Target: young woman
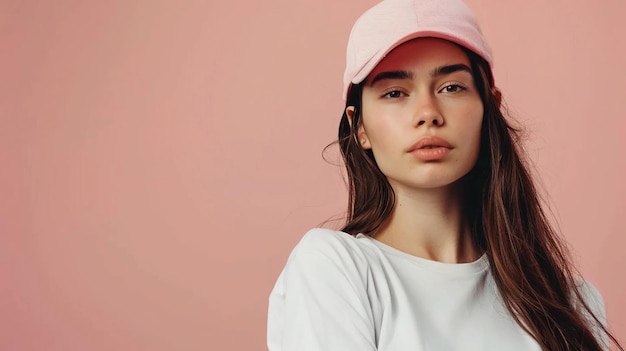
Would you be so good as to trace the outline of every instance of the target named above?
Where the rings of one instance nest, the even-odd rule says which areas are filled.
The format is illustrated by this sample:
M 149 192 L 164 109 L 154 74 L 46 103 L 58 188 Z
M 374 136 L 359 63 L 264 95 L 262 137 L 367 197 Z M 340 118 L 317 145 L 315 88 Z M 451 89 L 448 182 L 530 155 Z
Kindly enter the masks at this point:
M 268 346 L 270 351 L 464 350 L 508 350 L 606 350 L 612 336 L 606 331 L 604 306 L 598 291 L 575 274 L 560 239 L 546 219 L 524 160 L 515 129 L 508 124 L 500 108 L 501 96 L 493 81 L 491 53 L 470 10 L 459 0 L 385 0 L 362 15 L 353 27 L 348 45 L 344 95 L 347 104 L 339 126 L 339 143 L 347 171 L 350 192 L 347 222 L 341 231 L 315 229 L 306 234 L 293 251 L 270 296 L 268 327 Z

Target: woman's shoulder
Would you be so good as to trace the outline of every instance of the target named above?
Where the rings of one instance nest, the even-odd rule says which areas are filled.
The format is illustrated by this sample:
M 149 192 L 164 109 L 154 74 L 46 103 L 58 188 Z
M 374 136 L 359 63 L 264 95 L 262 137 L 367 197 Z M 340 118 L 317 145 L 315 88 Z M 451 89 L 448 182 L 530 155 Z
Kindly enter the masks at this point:
M 375 341 L 373 333 L 374 311 L 380 310 L 378 301 L 370 294 L 378 286 L 370 283 L 371 277 L 367 249 L 362 236 L 353 236 L 345 232 L 319 228 L 315 228 L 308 231 L 294 248 L 269 297 L 268 318 L 268 345 L 271 350 L 287 349 L 292 350 L 320 350 L 324 349 L 343 350 L 375 350 Z M 331 337 L 326 333 L 330 330 L 335 331 Z
M 584 317 L 586 318 L 594 333 L 605 345 L 608 345 L 608 337 L 602 328 L 607 326 L 606 312 L 604 300 L 599 290 L 590 282 L 581 278 L 577 279 L 577 288 L 580 296 L 589 309 L 590 310 L 585 309 L 579 302 L 579 308 Z
M 586 280 L 581 278 L 578 282 L 578 288 L 581 295 L 585 302 L 590 305 L 599 309 L 604 309 L 604 301 L 600 292 L 592 283 Z
M 355 266 L 360 269 L 366 269 L 373 263 L 378 261 L 378 256 L 374 247 L 367 242 L 369 241 L 364 235 L 352 235 L 341 231 L 323 228 L 314 228 L 305 233 L 290 255 L 289 261 L 298 260 L 302 259 L 307 256 L 316 256 L 324 259 L 333 262 L 335 266 Z
M 605 304 L 602 296 L 599 290 L 590 282 L 584 279 L 578 278 L 577 285 L 578 291 L 580 295 L 583 300 L 587 305 L 592 313 L 604 324 L 606 323 L 606 317 Z
M 354 288 L 361 287 L 359 294 L 365 291 L 372 267 L 376 258 L 376 253 L 366 247 L 364 238 L 360 239 L 345 232 L 322 228 L 315 228 L 307 231 L 290 254 L 286 264 L 281 273 L 274 289 L 273 296 L 277 293 L 283 294 L 288 290 L 299 289 L 298 286 L 313 286 L 318 290 L 326 287 L 339 286 L 344 282 L 350 282 L 349 286 Z
M 341 231 L 324 228 L 313 228 L 306 232 L 296 247 L 296 250 L 298 250 L 325 252 L 329 250 L 337 250 L 354 249 L 358 245 L 356 237 L 350 234 Z

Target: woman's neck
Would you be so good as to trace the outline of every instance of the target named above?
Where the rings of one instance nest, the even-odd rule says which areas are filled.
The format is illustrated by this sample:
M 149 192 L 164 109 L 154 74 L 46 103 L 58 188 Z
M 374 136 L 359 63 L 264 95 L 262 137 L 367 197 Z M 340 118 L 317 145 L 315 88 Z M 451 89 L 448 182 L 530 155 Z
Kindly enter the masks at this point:
M 446 188 L 432 189 L 408 190 L 402 187 L 395 186 L 396 204 L 390 217 L 380 229 L 373 233 L 374 238 L 399 250 L 415 256 L 447 263 L 463 263 L 475 261 L 480 255 L 472 241 L 470 230 L 464 215 L 463 200 L 457 184 Z

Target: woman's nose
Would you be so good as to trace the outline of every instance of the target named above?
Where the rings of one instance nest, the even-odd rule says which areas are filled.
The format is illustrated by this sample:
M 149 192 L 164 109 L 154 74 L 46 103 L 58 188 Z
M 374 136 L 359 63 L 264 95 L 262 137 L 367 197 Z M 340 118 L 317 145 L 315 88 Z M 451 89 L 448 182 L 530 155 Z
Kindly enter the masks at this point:
M 415 107 L 414 126 L 421 126 L 425 125 L 430 126 L 443 126 L 444 122 L 443 116 L 440 110 L 435 97 L 429 93 L 424 93 L 417 96 Z

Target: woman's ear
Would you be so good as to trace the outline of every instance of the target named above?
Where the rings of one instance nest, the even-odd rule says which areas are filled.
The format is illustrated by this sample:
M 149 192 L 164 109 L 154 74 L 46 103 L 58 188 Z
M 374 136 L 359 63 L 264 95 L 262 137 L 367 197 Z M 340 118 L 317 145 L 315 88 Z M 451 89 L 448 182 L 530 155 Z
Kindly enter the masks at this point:
M 355 111 L 355 107 L 353 106 L 347 106 L 345 112 L 350 126 L 352 126 L 352 123 Z
M 365 150 L 371 149 L 371 146 L 362 122 L 363 121 L 359 121 L 358 131 L 355 137 L 356 142 Z M 350 126 L 352 126 L 353 119 L 355 111 L 355 106 L 348 106 L 345 112 Z

